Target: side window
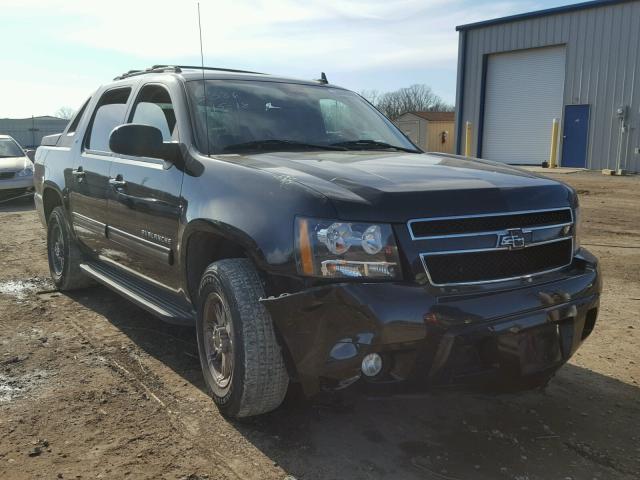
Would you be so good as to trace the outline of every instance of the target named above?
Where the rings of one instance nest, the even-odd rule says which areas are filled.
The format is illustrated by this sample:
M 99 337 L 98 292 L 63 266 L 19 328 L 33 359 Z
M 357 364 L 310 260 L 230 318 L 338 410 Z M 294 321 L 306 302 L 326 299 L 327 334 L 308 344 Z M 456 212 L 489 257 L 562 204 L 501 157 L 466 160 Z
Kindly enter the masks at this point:
M 92 98 L 88 98 L 84 103 L 80 109 L 75 115 L 66 133 L 68 135 L 73 135 L 77 130 L 80 121 L 83 116 L 86 109 L 91 99 Z
M 111 132 L 115 127 L 124 123 L 124 118 L 126 111 L 126 105 L 132 88 L 127 87 L 107 91 L 102 96 L 99 101 L 93 114 L 90 126 L 90 132 L 85 145 L 86 149 L 105 152 L 109 152 L 109 136 Z
M 142 124 L 152 126 L 157 128 L 162 132 L 163 140 L 168 141 L 178 140 L 178 130 L 174 108 L 169 93 L 165 87 L 158 85 L 151 84 L 143 87 L 137 97 L 129 122 L 130 123 Z

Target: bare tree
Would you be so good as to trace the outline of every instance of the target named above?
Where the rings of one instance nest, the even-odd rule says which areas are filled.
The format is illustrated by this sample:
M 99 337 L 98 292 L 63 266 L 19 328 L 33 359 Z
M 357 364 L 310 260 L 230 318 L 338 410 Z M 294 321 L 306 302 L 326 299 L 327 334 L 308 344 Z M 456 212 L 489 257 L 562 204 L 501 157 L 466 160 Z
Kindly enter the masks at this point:
M 376 94 L 373 101 L 363 94 L 367 98 L 381 111 L 390 119 L 394 120 L 405 113 L 413 111 L 453 111 L 453 106 L 446 103 L 443 99 L 433 92 L 429 86 L 422 84 L 415 84 L 409 87 L 402 88 L 398 90 L 381 94 Z
M 359 92 L 360 95 L 372 104 L 376 105 L 381 95 L 379 91 L 374 89 L 375 90 L 363 90 Z
M 62 106 L 54 114 L 54 116 L 62 119 L 66 119 L 68 120 L 72 118 L 75 112 L 75 110 L 69 107 Z

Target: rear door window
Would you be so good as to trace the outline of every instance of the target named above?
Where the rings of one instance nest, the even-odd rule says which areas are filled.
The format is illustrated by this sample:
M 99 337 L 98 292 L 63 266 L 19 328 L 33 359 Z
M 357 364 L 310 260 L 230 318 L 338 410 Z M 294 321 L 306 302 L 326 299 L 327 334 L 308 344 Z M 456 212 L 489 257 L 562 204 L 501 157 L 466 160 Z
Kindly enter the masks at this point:
M 79 127 L 81 121 L 87 111 L 87 107 L 91 100 L 91 97 L 85 101 L 80 109 L 75 114 L 73 118 L 68 125 L 64 135 L 58 140 L 57 146 L 66 147 L 71 147 L 75 138 L 75 135 Z
M 75 115 L 71 122 L 67 131 L 67 135 L 73 135 L 76 131 L 80 122 L 80 121 L 83 116 L 89 102 L 90 102 L 91 98 L 88 98 L 84 103 L 80 109 Z
M 116 127 L 124 123 L 128 98 L 131 92 L 131 87 L 110 90 L 104 93 L 100 99 L 94 111 L 85 145 L 86 149 L 94 151 L 105 152 L 110 152 L 109 145 L 109 137 L 112 130 Z

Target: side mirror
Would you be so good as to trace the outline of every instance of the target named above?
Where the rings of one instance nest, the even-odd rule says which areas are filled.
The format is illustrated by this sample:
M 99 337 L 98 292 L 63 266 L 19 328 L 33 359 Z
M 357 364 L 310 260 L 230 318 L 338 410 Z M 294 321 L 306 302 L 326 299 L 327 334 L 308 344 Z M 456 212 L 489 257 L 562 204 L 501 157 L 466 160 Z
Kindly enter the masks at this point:
M 125 124 L 117 127 L 111 132 L 109 140 L 109 147 L 112 152 L 124 155 L 145 157 L 158 158 L 174 163 L 178 162 L 181 157 L 179 145 L 175 143 L 168 142 L 164 143 L 161 131 L 157 128 L 152 126 L 140 124 Z

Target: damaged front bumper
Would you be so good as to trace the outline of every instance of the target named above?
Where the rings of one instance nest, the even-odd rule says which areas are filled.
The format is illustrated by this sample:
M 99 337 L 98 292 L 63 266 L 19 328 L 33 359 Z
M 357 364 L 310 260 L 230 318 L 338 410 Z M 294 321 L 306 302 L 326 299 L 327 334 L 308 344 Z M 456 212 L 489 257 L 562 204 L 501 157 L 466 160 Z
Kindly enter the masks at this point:
M 570 358 L 594 327 L 598 311 L 601 282 L 596 259 L 585 250 L 580 250 L 569 270 L 551 280 L 510 289 L 478 291 L 471 293 L 432 291 L 427 287 L 411 283 L 345 283 L 328 285 L 289 295 L 261 300 L 274 320 L 288 351 L 289 359 L 306 394 L 312 395 L 323 389 L 340 389 L 357 382 L 370 388 L 394 391 L 434 386 L 474 386 L 499 390 L 529 388 L 543 383 Z M 364 355 L 377 352 L 382 358 L 383 370 L 373 378 L 362 375 L 361 366 Z

